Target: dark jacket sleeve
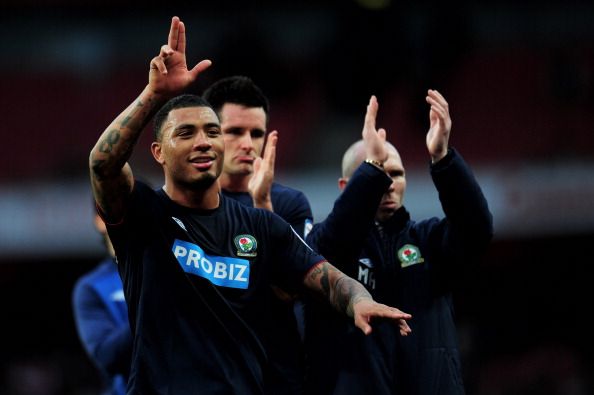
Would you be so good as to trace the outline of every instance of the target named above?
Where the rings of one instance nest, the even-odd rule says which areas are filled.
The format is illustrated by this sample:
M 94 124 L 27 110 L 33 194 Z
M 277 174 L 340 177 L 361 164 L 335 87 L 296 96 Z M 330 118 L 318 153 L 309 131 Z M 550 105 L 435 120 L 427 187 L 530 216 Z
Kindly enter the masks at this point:
M 375 216 L 382 197 L 391 184 L 391 180 L 386 173 L 372 165 L 363 162 L 350 179 L 346 187 L 335 202 L 332 211 L 324 221 L 315 225 L 307 238 L 307 242 L 320 253 L 330 260 L 347 256 L 358 255 L 373 225 Z M 341 262 L 330 262 L 334 264 Z
M 441 227 L 442 248 L 449 254 L 453 254 L 453 258 L 463 258 L 481 253 L 485 250 L 493 235 L 493 219 L 486 200 L 478 183 L 469 167 L 458 152 L 454 149 L 450 149 L 447 156 L 431 167 L 431 175 L 438 192 L 440 202 L 446 217 L 442 222 Z
M 73 308 L 78 334 L 85 349 L 94 362 L 102 371 L 110 376 L 117 374 L 128 375 L 130 366 L 132 346 L 132 337 L 128 323 L 119 324 L 114 321 L 100 297 L 90 285 L 83 283 L 77 283 L 73 293 Z

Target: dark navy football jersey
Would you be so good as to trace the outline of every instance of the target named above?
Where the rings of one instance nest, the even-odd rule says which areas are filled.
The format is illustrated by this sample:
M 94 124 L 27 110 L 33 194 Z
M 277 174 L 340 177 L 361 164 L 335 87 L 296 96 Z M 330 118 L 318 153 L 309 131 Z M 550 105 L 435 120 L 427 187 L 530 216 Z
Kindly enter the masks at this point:
M 107 227 L 115 248 L 129 309 L 131 327 L 134 334 L 133 358 L 128 388 L 128 393 L 157 394 L 256 394 L 265 393 L 265 377 L 269 374 L 266 349 L 262 346 L 262 335 L 275 325 L 268 312 L 271 299 L 270 286 L 276 286 L 289 292 L 298 291 L 308 270 L 324 258 L 312 251 L 280 217 L 268 211 L 253 209 L 221 195 L 219 208 L 211 210 L 198 210 L 180 206 L 169 199 L 162 189 L 155 191 L 137 180 L 123 223 Z
M 271 189 L 271 199 L 274 212 L 288 222 L 304 240 L 313 224 L 313 216 L 309 202 L 306 197 L 302 192 L 286 186 L 277 183 L 273 183 Z M 231 192 L 223 189 L 223 194 L 248 206 L 253 208 L 253 200 L 251 196 L 248 192 Z
M 263 337 L 263 342 L 269 358 L 270 373 L 267 377 L 267 389 L 270 394 L 297 395 L 304 393 L 303 384 L 305 372 L 305 353 L 299 328 L 303 326 L 303 318 L 299 306 L 292 301 L 272 295 L 272 300 L 269 313 L 276 323 Z M 299 191 L 273 182 L 271 189 L 271 198 L 274 212 L 290 224 L 300 237 L 305 238 L 306 234 L 312 227 L 313 219 L 310 205 L 305 195 Z M 253 200 L 249 192 L 232 192 L 222 189 L 222 194 L 253 208 Z

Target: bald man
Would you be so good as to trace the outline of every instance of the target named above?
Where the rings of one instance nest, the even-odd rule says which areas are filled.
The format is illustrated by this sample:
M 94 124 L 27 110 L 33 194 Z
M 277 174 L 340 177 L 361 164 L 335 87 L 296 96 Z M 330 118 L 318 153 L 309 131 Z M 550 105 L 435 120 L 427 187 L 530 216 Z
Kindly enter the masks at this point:
M 342 191 L 326 221 L 316 224 L 307 238 L 308 244 L 335 263 L 340 269 L 363 284 L 376 300 L 396 306 L 413 315 L 410 324 L 412 331 L 408 336 L 400 336 L 397 329 L 389 322 L 375 322 L 373 332 L 367 337 L 360 335 L 348 321 L 307 300 L 305 311 L 306 322 L 305 339 L 308 356 L 307 384 L 308 394 L 464 394 L 453 312 L 451 281 L 465 264 L 474 263 L 487 246 L 492 236 L 492 218 L 486 201 L 472 173 L 459 154 L 448 146 L 451 126 L 448 104 L 440 92 L 429 90 L 426 100 L 429 105 L 430 127 L 425 140 L 431 161 L 430 171 L 446 217 L 413 221 L 403 205 L 406 183 L 405 170 L 397 149 L 386 141 L 386 131 L 374 126 L 379 104 L 373 96 L 368 106 L 361 140 L 353 144 L 344 154 L 341 177 L 337 183 Z

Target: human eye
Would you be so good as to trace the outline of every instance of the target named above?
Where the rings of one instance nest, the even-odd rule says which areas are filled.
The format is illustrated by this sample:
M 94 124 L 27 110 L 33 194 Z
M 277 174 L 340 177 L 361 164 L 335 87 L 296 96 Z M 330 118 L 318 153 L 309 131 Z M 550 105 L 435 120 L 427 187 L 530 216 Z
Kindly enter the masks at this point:
M 254 138 L 263 138 L 265 134 L 265 131 L 260 129 L 256 129 L 251 131 L 251 137 Z
M 181 128 L 176 131 L 175 137 L 178 137 L 184 139 L 191 138 L 193 133 L 194 132 L 190 129 L 186 128 Z
M 216 137 L 221 135 L 221 130 L 217 128 L 211 128 L 207 130 L 207 134 L 211 137 Z
M 209 125 L 205 125 L 205 130 L 206 134 L 210 137 L 216 137 L 222 134 L 221 127 L 215 124 L 211 124 Z
M 229 128 L 225 130 L 225 134 L 236 136 L 240 136 L 242 134 L 242 130 L 239 128 Z

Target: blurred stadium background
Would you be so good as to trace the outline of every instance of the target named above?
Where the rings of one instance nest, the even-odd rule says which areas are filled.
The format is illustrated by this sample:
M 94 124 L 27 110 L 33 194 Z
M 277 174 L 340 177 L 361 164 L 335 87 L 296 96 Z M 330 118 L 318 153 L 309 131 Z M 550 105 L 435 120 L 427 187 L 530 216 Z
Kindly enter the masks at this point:
M 250 75 L 272 99 L 270 126 L 280 131 L 277 165 L 278 180 L 307 193 L 317 222 L 326 216 L 336 196 L 341 154 L 360 134 L 366 102 L 373 93 L 380 101 L 379 125 L 387 128 L 389 138 L 399 149 L 408 172 L 409 187 L 405 203 L 415 218 L 442 214 L 429 177 L 425 138 L 428 108 L 423 99 L 428 88 L 439 89 L 450 103 L 453 125 L 451 142 L 471 164 L 487 196 L 494 216 L 496 236 L 486 257 L 477 260 L 475 268 L 460 279 L 456 298 L 467 393 L 482 395 L 514 394 L 579 395 L 593 393 L 593 290 L 589 267 L 594 261 L 594 51 L 594 3 L 584 1 L 403 3 L 389 0 L 246 2 L 220 0 L 209 4 L 152 6 L 139 2 L 46 0 L 39 2 L 13 0 L 0 3 L 0 98 L 2 149 L 0 157 L 0 304 L 4 318 L 0 327 L 0 395 L 98 394 L 99 381 L 76 336 L 69 299 L 74 281 L 96 264 L 103 254 L 100 238 L 94 230 L 87 167 L 88 152 L 109 121 L 145 86 L 149 61 L 165 41 L 171 15 L 179 15 L 187 24 L 190 64 L 209 57 L 214 62 L 195 88 L 197 94 L 215 79 L 234 74 Z M 136 173 L 159 185 L 161 172 L 149 154 L 150 134 L 148 130 L 131 160 Z

